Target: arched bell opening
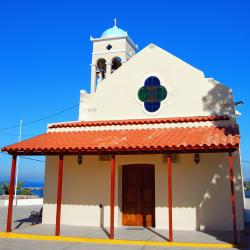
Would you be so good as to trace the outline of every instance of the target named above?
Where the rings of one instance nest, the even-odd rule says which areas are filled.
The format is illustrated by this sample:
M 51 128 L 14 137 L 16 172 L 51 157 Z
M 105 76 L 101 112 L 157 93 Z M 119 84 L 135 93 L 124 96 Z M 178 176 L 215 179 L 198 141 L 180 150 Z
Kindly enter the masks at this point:
M 112 73 L 120 67 L 122 66 L 122 61 L 120 57 L 115 57 L 112 59 L 112 63 L 111 72 Z
M 101 80 L 105 79 L 106 75 L 106 60 L 103 58 L 101 58 L 97 60 L 96 67 L 96 76 L 97 82 L 101 81 Z

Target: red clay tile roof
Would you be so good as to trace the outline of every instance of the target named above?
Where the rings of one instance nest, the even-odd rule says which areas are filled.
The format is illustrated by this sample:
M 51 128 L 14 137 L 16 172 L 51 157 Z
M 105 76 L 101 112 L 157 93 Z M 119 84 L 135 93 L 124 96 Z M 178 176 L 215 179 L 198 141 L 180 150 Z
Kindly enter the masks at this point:
M 224 120 L 230 120 L 229 116 L 225 115 L 215 116 L 217 115 L 214 115 L 210 116 L 205 116 L 183 117 L 161 118 L 141 119 L 119 120 L 111 120 L 93 121 L 89 121 L 73 122 L 63 123 L 53 124 L 48 127 L 51 128 L 55 128 L 76 127 L 83 127 L 98 126 L 119 125 L 131 125 L 136 124 L 134 125 L 146 124 L 150 124 L 171 123 L 176 123 L 197 122 L 215 121 Z
M 176 151 L 181 152 L 186 152 L 195 150 L 204 151 L 215 150 L 236 149 L 239 145 L 240 141 L 238 127 L 207 127 L 193 127 L 145 129 L 135 129 L 91 131 L 71 132 L 49 132 L 3 148 L 2 150 L 12 154 L 39 154 L 44 155 L 48 154 L 71 153 L 95 154 L 108 153 L 122 153 L 131 152 L 140 153 Z

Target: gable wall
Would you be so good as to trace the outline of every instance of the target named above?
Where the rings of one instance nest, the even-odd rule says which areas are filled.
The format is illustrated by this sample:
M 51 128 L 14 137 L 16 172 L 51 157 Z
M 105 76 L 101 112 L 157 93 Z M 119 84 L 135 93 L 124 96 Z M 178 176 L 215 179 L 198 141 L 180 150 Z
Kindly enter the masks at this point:
M 199 115 L 221 114 L 234 113 L 233 100 L 231 90 L 212 79 L 205 78 L 203 73 L 172 55 L 154 45 L 150 45 L 133 57 L 109 77 L 99 83 L 96 93 L 91 95 L 84 93 L 81 94 L 80 120 L 124 119 L 135 118 L 162 117 L 190 116 Z M 161 84 L 165 86 L 168 92 L 167 98 L 162 102 L 160 110 L 154 113 L 146 112 L 141 101 L 138 100 L 137 95 L 139 88 L 143 86 L 144 81 L 147 77 L 153 75 L 157 76 L 161 80 Z

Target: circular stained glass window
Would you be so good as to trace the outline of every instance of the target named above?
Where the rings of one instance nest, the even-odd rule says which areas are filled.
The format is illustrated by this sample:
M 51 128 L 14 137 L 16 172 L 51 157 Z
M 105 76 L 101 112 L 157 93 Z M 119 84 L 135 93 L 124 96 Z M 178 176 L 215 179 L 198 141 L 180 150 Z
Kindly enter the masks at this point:
M 162 101 L 167 97 L 167 91 L 165 87 L 163 86 L 158 78 L 154 76 L 151 76 L 147 78 L 144 83 L 144 86 L 141 87 L 138 92 L 138 99 L 144 103 L 144 108 L 149 112 L 154 112 L 158 110 L 160 108 L 161 102 Z

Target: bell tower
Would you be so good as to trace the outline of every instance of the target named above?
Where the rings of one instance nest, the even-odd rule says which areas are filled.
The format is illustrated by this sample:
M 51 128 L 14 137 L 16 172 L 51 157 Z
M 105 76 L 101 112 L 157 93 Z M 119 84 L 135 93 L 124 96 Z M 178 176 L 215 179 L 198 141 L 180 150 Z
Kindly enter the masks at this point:
M 112 73 L 120 67 L 133 56 L 136 54 L 138 47 L 132 40 L 128 35 L 126 31 L 117 27 L 117 21 L 115 17 L 113 27 L 108 29 L 103 32 L 100 38 L 96 38 L 90 37 L 90 40 L 93 44 L 92 58 L 91 69 L 91 93 L 95 93 L 97 87 L 100 81 L 104 79 L 109 77 Z

